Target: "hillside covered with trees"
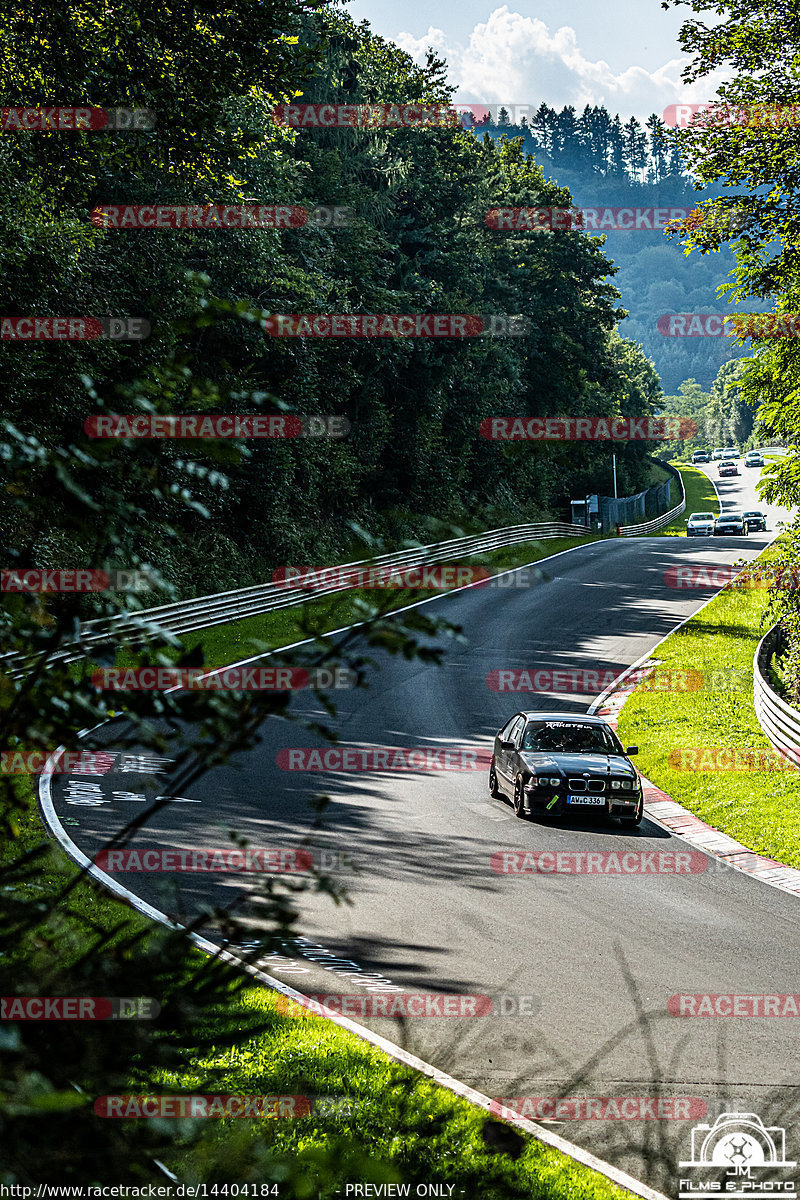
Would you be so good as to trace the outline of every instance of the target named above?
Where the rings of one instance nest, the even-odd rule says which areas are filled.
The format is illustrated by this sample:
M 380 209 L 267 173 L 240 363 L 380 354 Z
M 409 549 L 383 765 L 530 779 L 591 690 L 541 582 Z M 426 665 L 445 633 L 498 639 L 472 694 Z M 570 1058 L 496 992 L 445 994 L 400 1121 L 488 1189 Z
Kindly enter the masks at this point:
M 281 561 L 331 561 L 353 549 L 352 523 L 390 541 L 430 534 L 430 518 L 470 528 L 569 515 L 569 498 L 608 489 L 608 449 L 587 443 L 499 445 L 479 437 L 480 421 L 491 415 L 646 415 L 661 394 L 656 374 L 638 347 L 615 334 L 620 312 L 608 256 L 579 231 L 538 239 L 487 229 L 485 214 L 492 205 L 565 205 L 572 201 L 517 144 L 480 141 L 461 127 L 292 129 L 274 119 L 275 102 L 299 94 L 303 102 L 451 101 L 440 61 L 418 69 L 406 54 L 335 10 L 301 13 L 293 79 L 276 62 L 265 73 L 256 47 L 241 48 L 226 28 L 210 78 L 197 76 L 185 28 L 160 15 L 140 27 L 125 8 L 119 44 L 103 44 L 82 21 L 65 22 L 58 62 L 30 36 L 26 14 L 6 24 L 5 47 L 15 64 L 11 104 L 34 104 L 41 91 L 144 106 L 157 115 L 151 132 L 5 136 L 0 143 L 0 289 L 6 315 L 114 315 L 147 319 L 153 331 L 145 341 L 2 342 L 6 413 L 20 437 L 35 436 L 46 446 L 77 447 L 97 465 L 85 481 L 102 510 L 105 496 L 124 492 L 133 454 L 162 483 L 193 498 L 176 529 L 146 495 L 137 498 L 139 527 L 121 531 L 120 562 L 151 561 L 184 591 L 195 591 L 199 571 L 206 591 L 262 580 Z M 149 410 L 161 412 L 291 412 L 342 415 L 352 426 L 349 437 L 238 442 L 91 442 L 83 425 L 93 414 Z M 260 323 L 269 313 L 521 314 L 531 323 L 528 336 L 499 338 L 275 338 Z M 251 229 L 107 228 L 89 219 L 98 206 L 243 204 L 350 207 L 356 215 L 351 225 Z M 0 491 L 0 525 L 10 530 L 10 552 L 17 562 L 50 565 L 81 561 L 78 541 L 34 500 L 47 493 L 47 470 L 33 456 L 12 486 Z M 617 456 L 620 494 L 643 487 L 647 444 L 633 442 Z M 165 67 L 173 43 L 184 48 L 183 66 Z M 136 65 L 137 87 L 130 91 L 130 63 Z
M 571 105 L 557 111 L 543 102 L 530 120 L 523 116 L 513 125 L 505 108 L 494 114 L 477 110 L 464 121 L 481 141 L 488 134 L 492 140 L 519 139 L 526 154 L 531 154 L 547 179 L 569 189 L 577 208 L 633 207 L 643 209 L 694 208 L 718 196 L 734 197 L 738 189 L 725 185 L 702 186 L 683 164 L 675 137 L 653 113 L 644 128 L 634 116 L 623 124 L 619 114 L 612 116 L 604 106 L 586 106 L 579 115 Z M 609 230 L 602 233 L 604 253 L 616 266 L 614 281 L 628 315 L 619 332 L 640 344 L 658 371 L 665 391 L 675 394 L 683 381 L 694 377 L 707 390 L 723 364 L 750 351 L 727 338 L 668 338 L 657 330 L 658 318 L 667 313 L 713 313 L 730 311 L 730 299 L 717 295 L 717 289 L 730 284 L 729 276 L 735 267 L 734 241 L 705 256 L 684 254 L 680 237 L 657 229 Z M 737 311 L 758 310 L 751 302 L 737 305 Z

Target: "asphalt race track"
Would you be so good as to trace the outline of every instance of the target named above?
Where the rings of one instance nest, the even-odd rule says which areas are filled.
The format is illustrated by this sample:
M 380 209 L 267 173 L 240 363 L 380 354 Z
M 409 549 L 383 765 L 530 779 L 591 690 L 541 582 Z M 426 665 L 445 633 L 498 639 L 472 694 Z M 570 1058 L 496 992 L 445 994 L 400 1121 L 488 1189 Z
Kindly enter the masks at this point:
M 686 844 L 647 820 L 632 833 L 603 820 L 519 821 L 506 801 L 489 798 L 483 761 L 478 769 L 352 772 L 285 770 L 276 761 L 280 751 L 324 745 L 285 720 L 270 721 L 256 749 L 204 774 L 178 801 L 157 813 L 131 844 L 138 848 L 230 848 L 229 830 L 237 830 L 255 847 L 290 848 L 304 846 L 315 815 L 308 800 L 320 792 L 332 797 L 313 842 L 350 892 L 353 904 L 335 906 L 327 895 L 309 894 L 298 931 L 305 937 L 265 964 L 276 976 L 302 991 L 369 995 L 384 979 L 402 991 L 494 996 L 494 1013 L 477 1017 L 355 1018 L 492 1097 L 609 1096 L 689 1098 L 705 1102 L 710 1122 L 726 1107 L 758 1113 L 767 1125 L 793 1125 L 800 1092 L 791 1053 L 796 1027 L 789 1018 L 675 1018 L 667 1008 L 675 993 L 800 993 L 800 930 L 797 900 L 741 873 L 713 868 L 692 875 L 505 875 L 492 870 L 491 855 L 504 851 L 687 850 Z M 549 578 L 532 587 L 479 588 L 439 597 L 426 607 L 463 626 L 469 644 L 451 646 L 442 668 L 385 657 L 366 690 L 341 690 L 336 728 L 344 746 L 489 749 L 495 731 L 520 707 L 583 712 L 600 689 L 517 695 L 490 691 L 485 677 L 496 668 L 623 671 L 714 593 L 714 587 L 677 591 L 664 581 L 670 566 L 722 566 L 760 553 L 783 513 L 770 509 L 769 532 L 742 539 L 651 538 L 601 541 L 542 563 Z M 112 770 L 99 778 L 53 776 L 53 800 L 67 833 L 89 857 L 151 799 L 169 788 L 169 762 L 156 771 L 117 753 Z M 678 1159 L 688 1158 L 691 1120 L 565 1120 L 551 1128 L 652 1185 L 676 1194 Z M 116 873 L 135 894 L 183 919 L 207 905 L 225 905 L 259 884 L 255 875 Z M 719 484 L 725 507 L 764 507 L 752 492 L 758 470 Z M 242 910 L 257 937 L 261 902 L 253 893 Z M 103 733 L 112 754 L 120 726 L 114 721 Z M 310 713 L 309 696 L 296 694 L 293 711 Z M 324 950 L 345 961 L 323 970 Z

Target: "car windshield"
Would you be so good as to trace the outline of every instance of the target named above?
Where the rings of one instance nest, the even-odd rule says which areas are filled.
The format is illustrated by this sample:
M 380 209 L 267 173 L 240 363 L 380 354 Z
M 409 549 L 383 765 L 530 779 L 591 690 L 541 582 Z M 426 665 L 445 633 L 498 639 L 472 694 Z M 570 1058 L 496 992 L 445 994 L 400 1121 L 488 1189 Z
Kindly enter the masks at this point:
M 544 751 L 560 753 L 622 753 L 622 747 L 616 740 L 610 730 L 602 725 L 582 724 L 577 722 L 555 721 L 533 721 L 527 726 L 521 748 L 530 751 Z
M 747 518 L 761 518 L 761 513 L 757 511 L 748 511 L 743 513 L 743 516 Z
M 714 519 L 713 514 L 711 513 L 696 513 L 691 516 L 690 521 L 709 521 Z

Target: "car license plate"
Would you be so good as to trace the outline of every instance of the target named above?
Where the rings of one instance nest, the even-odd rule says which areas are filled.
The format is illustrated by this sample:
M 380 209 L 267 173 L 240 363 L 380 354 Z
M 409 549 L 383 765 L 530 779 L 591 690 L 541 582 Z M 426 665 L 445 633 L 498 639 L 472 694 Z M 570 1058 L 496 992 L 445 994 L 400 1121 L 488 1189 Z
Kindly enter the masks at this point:
M 585 795 L 568 795 L 567 799 L 567 803 L 573 805 L 605 806 L 605 798 L 601 796 Z

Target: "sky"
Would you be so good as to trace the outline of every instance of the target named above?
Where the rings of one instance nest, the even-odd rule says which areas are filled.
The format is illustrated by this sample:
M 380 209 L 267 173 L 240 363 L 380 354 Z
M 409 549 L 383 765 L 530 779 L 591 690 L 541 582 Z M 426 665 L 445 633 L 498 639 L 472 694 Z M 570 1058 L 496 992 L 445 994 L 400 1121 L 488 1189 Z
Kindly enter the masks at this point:
M 463 0 L 437 5 L 421 0 L 350 0 L 344 5 L 354 21 L 367 20 L 376 33 L 402 47 L 417 63 L 424 64 L 426 49 L 431 45 L 449 65 L 449 82 L 457 87 L 454 102 L 537 106 L 543 100 L 556 110 L 571 104 L 581 113 L 585 105 L 604 105 L 625 120 L 633 114 L 644 123 L 653 111 L 660 115 L 669 104 L 699 102 L 714 98 L 722 73 L 709 76 L 688 88 L 681 83 L 681 72 L 687 60 L 681 54 L 677 35 L 682 23 L 692 14 L 688 7 L 662 9 L 660 0 L 515 0 L 497 5 L 496 0 Z

